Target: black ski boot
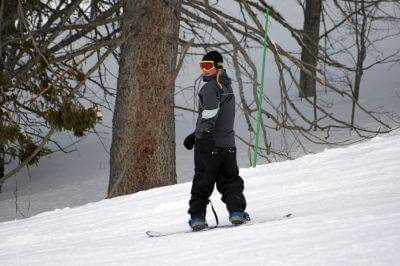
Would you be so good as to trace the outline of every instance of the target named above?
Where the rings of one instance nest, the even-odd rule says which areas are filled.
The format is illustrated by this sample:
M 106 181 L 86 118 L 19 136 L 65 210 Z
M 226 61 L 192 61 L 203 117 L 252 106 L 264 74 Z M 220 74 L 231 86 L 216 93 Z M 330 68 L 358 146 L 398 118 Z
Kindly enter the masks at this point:
M 201 216 L 195 216 L 197 217 L 192 217 L 189 221 L 189 225 L 192 229 L 194 231 L 199 231 L 204 229 L 208 227 L 208 225 L 205 219 L 205 217 Z
M 236 225 L 240 225 L 245 223 L 249 221 L 250 221 L 250 217 L 248 213 L 243 211 L 233 211 L 235 212 L 231 212 L 230 215 L 229 219 L 232 224 Z

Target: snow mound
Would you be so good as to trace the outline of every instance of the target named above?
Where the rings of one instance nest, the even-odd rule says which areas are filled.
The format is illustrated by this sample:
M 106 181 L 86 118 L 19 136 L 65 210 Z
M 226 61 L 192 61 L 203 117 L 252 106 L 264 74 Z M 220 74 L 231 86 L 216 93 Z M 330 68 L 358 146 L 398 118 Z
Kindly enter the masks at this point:
M 241 174 L 245 180 L 248 211 L 255 222 L 269 219 L 293 212 L 293 219 L 283 220 L 207 232 L 182 234 L 159 238 L 147 238 L 146 230 L 172 231 L 186 230 L 188 217 L 186 213 L 190 190 L 190 183 L 160 188 L 85 205 L 80 207 L 43 213 L 27 219 L 0 223 L 0 265 L 7 265 L 396 265 L 400 260 L 400 134 L 374 138 L 368 142 L 344 148 L 328 150 L 319 154 L 305 156 L 296 160 L 259 166 L 255 169 L 241 169 Z M 219 200 L 219 195 L 215 191 L 212 200 L 223 224 L 228 223 L 225 207 Z M 212 226 L 214 222 L 210 211 L 207 219 Z

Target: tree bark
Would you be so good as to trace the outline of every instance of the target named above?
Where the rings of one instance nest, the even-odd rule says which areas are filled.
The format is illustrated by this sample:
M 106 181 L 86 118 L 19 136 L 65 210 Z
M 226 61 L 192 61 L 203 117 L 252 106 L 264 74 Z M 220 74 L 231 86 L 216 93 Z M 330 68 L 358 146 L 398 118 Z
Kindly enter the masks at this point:
M 127 1 L 124 12 L 127 17 L 123 23 L 122 28 L 126 41 L 121 49 L 121 57 L 113 122 L 113 135 L 110 160 L 110 180 L 108 190 L 108 198 L 112 197 L 176 183 L 175 150 L 174 85 L 171 81 L 176 65 L 178 45 L 181 4 L 181 0 L 162 1 L 158 0 L 137 0 L 133 1 Z
M 319 36 L 321 15 L 322 9 L 322 0 L 306 0 L 305 3 L 304 21 L 303 34 L 303 43 L 301 60 L 305 66 L 312 74 L 311 76 L 303 71 L 300 72 L 300 97 L 310 97 L 316 95 L 316 81 L 314 77 L 317 73 L 318 51 Z
M 357 52 L 357 61 L 356 65 L 354 86 L 353 93 L 353 100 L 351 116 L 351 124 L 354 128 L 355 121 L 356 103 L 358 102 L 359 98 L 361 83 L 362 78 L 364 73 L 363 68 L 367 53 L 366 54 L 367 29 L 368 17 L 366 13 L 365 6 L 365 1 L 361 0 L 361 9 L 362 21 L 360 26 L 359 24 L 358 13 L 355 14 L 355 19 L 354 24 L 356 40 Z M 358 2 L 354 2 L 355 10 L 358 10 Z

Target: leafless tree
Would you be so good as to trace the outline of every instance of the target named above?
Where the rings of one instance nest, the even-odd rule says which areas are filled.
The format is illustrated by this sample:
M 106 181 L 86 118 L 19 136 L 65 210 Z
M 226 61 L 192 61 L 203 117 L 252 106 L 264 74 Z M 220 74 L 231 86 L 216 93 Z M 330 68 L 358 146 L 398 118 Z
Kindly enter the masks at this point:
M 320 39 L 319 37 L 321 16 L 322 14 L 322 0 L 306 0 L 304 8 L 304 25 L 302 35 L 303 36 L 301 44 L 302 52 L 301 59 L 304 65 L 313 76 L 308 75 L 305 71 L 300 70 L 300 97 L 307 97 L 316 96 L 316 80 L 312 78 L 312 77 L 317 75 L 318 51 L 319 43 Z
M 400 38 L 400 3 L 396 1 L 381 0 L 369 1 L 362 0 L 360 1 L 333 1 L 331 7 L 326 3 L 324 12 L 326 17 L 333 26 L 332 29 L 340 26 L 340 30 L 334 36 L 327 34 L 323 35 L 327 43 L 334 44 L 339 39 L 345 40 L 340 46 L 336 45 L 327 48 L 327 53 L 334 54 L 345 62 L 349 61 L 352 63 L 343 68 L 347 71 L 342 71 L 341 79 L 353 96 L 351 112 L 351 125 L 355 124 L 357 104 L 359 100 L 363 77 L 366 71 L 374 68 L 379 65 L 386 64 L 388 65 L 399 62 L 400 49 L 398 47 L 391 51 L 386 51 L 382 49 L 381 43 L 393 39 Z M 336 17 L 332 16 L 333 10 L 339 13 Z
M 369 110 L 360 104 L 356 91 L 348 89 L 348 84 L 337 78 L 339 74 L 348 77 L 357 72 L 360 80 L 363 67 L 359 64 L 362 57 L 362 42 L 368 40 L 368 31 L 359 30 L 362 26 L 356 25 L 354 15 L 358 16 L 357 21 L 363 21 L 366 15 L 370 21 L 381 20 L 383 15 L 394 26 L 389 30 L 381 34 L 381 38 L 373 43 L 397 36 L 398 21 L 396 13 L 399 3 L 391 1 L 336 1 L 332 4 L 327 1 L 318 1 L 321 5 L 311 6 L 309 1 L 297 1 L 306 20 L 303 29 L 290 24 L 284 17 L 269 4 L 264 1 L 234 0 L 241 12 L 241 17 L 234 16 L 225 11 L 220 1 L 192 0 L 183 0 L 181 29 L 189 36 L 194 36 L 196 40 L 192 54 L 200 54 L 201 50 L 218 49 L 225 53 L 235 71 L 235 76 L 240 98 L 240 106 L 244 114 L 250 132 L 253 132 L 258 104 L 257 98 L 258 80 L 259 74 L 255 62 L 250 53 L 251 49 L 263 44 L 263 13 L 268 9 L 274 23 L 278 23 L 293 37 L 293 42 L 298 44 L 298 51 L 287 51 L 271 37 L 268 41 L 268 46 L 273 55 L 275 63 L 274 67 L 279 74 L 280 99 L 274 99 L 264 95 L 267 104 L 262 109 L 264 116 L 262 117 L 264 146 L 260 155 L 266 157 L 268 161 L 292 158 L 298 152 L 309 153 L 314 145 L 337 146 L 345 145 L 369 138 L 379 133 L 390 132 L 397 121 L 387 121 L 384 111 L 380 112 Z M 350 122 L 343 115 L 332 111 L 334 104 L 331 99 L 341 99 L 350 103 L 375 126 L 369 127 L 364 123 L 356 123 L 353 118 Z M 350 25 L 358 28 L 357 44 L 344 47 L 342 42 L 333 41 L 341 36 Z M 380 49 L 379 54 L 369 65 L 370 68 L 380 63 L 398 62 L 398 52 L 388 55 Z M 293 88 L 303 92 L 304 87 L 303 80 L 310 80 L 307 91 L 303 96 L 315 96 L 314 99 L 299 98 L 291 92 Z M 346 65 L 343 60 L 344 55 L 353 56 L 359 54 L 358 68 L 356 60 L 353 65 Z M 354 130 L 356 137 L 344 138 L 343 132 L 347 129 Z M 252 143 L 243 136 L 237 138 L 251 147 Z M 341 5 L 353 5 L 354 9 L 339 9 Z M 322 33 L 318 37 L 315 33 L 321 31 L 317 21 L 321 22 Z M 308 14 L 308 7 L 314 9 L 314 14 Z M 351 48 L 358 44 L 359 53 Z M 328 12 L 334 9 L 341 12 L 334 14 Z M 178 106 L 183 110 L 187 110 L 190 106 Z M 375 6 L 375 12 L 366 11 Z M 282 140 L 272 142 L 270 138 Z M 309 53 L 307 61 L 304 55 Z M 378 48 L 371 44 L 377 52 Z M 385 4 L 390 6 L 383 8 Z

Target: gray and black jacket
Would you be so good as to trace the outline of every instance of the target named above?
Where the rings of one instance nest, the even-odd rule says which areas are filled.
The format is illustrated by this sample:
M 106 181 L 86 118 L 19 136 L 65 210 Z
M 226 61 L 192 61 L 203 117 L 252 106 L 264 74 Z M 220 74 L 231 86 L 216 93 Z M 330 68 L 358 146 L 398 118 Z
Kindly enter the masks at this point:
M 197 120 L 195 134 L 197 138 L 202 138 L 203 132 L 211 132 L 213 135 L 215 147 L 235 147 L 234 129 L 235 109 L 235 99 L 231 85 L 231 80 L 222 68 L 219 80 L 222 87 L 218 84 L 216 76 L 206 77 L 205 75 L 202 80 L 206 82 L 201 89 L 199 93 L 199 115 Z

